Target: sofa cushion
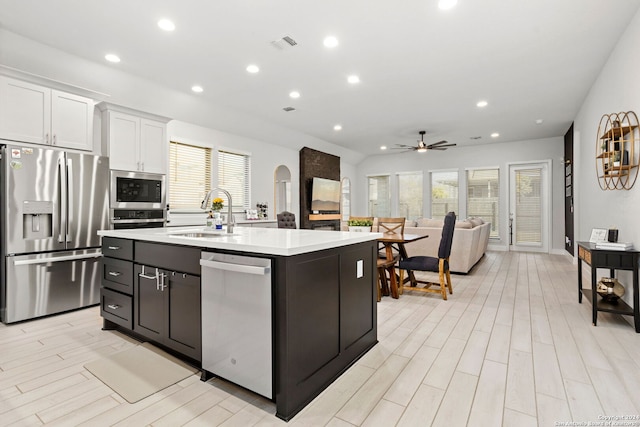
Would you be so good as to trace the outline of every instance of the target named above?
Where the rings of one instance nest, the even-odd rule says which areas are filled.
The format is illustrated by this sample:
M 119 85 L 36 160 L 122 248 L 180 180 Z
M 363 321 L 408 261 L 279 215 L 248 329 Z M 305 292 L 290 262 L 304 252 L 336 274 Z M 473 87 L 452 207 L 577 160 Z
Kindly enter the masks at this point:
M 473 228 L 473 224 L 469 221 L 467 220 L 458 220 L 457 222 L 456 220 L 455 228 L 460 228 L 469 229 Z
M 473 226 L 474 227 L 484 224 L 484 220 L 482 218 L 476 217 L 471 217 L 467 219 Z

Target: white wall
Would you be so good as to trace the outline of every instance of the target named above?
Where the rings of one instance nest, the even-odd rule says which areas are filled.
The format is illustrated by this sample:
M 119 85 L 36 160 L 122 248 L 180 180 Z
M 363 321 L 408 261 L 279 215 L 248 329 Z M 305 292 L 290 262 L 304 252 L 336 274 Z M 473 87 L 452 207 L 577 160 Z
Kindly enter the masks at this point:
M 486 144 L 471 146 L 461 146 L 450 148 L 445 151 L 429 151 L 423 154 L 415 152 L 405 152 L 398 154 L 385 154 L 369 157 L 357 166 L 357 180 L 353 183 L 361 190 L 353 201 L 354 205 L 353 215 L 367 215 L 367 175 L 391 174 L 391 189 L 396 188 L 395 173 L 406 171 L 423 171 L 425 195 L 423 201 L 423 210 L 425 218 L 429 216 L 429 192 L 430 172 L 436 170 L 447 170 L 458 169 L 460 178 L 460 187 L 459 192 L 461 204 L 458 214 L 461 218 L 467 215 L 464 204 L 466 189 L 464 175 L 467 168 L 500 168 L 500 193 L 501 197 L 500 212 L 500 241 L 492 241 L 492 245 L 505 247 L 508 243 L 508 186 L 508 163 L 552 160 L 552 188 L 551 229 L 552 233 L 551 248 L 554 252 L 562 253 L 564 249 L 564 172 L 563 159 L 564 145 L 563 138 L 547 138 L 549 139 Z
M 576 215 L 575 240 L 588 240 L 592 229 L 617 227 L 619 231 L 619 241 L 633 242 L 636 249 L 640 248 L 640 229 L 637 218 L 640 207 L 640 178 L 631 190 L 600 190 L 596 176 L 596 163 L 594 159 L 596 151 L 598 125 L 603 114 L 633 111 L 640 115 L 640 56 L 637 51 L 640 44 L 640 13 L 638 11 L 619 41 L 595 82 L 580 109 L 574 124 L 574 156 L 576 172 L 576 195 L 574 203 Z M 632 304 L 632 294 L 631 290 L 632 278 L 630 272 L 618 271 L 617 276 L 627 289 L 624 299 Z M 608 270 L 600 270 L 598 277 L 609 276 Z M 639 150 L 639 143 L 634 149 Z
M 640 247 L 640 230 L 636 216 L 640 209 L 640 179 L 631 190 L 600 190 L 596 176 L 596 163 L 594 159 L 596 151 L 598 125 L 603 114 L 618 112 L 634 111 L 640 115 L 640 76 L 638 72 L 640 65 L 640 56 L 637 51 L 640 44 L 640 11 L 632 20 L 587 96 L 575 120 L 574 129 L 579 141 L 575 143 L 574 154 L 578 177 L 576 181 L 576 240 L 588 240 L 592 228 L 607 228 L 615 226 L 619 229 L 619 240 L 634 242 L 636 248 Z

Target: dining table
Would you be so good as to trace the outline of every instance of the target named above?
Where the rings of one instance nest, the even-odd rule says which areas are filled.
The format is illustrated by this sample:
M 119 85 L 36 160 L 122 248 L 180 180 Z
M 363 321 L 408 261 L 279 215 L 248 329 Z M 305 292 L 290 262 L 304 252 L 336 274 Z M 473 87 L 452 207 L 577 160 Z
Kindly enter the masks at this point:
M 408 257 L 406 250 L 405 244 L 430 237 L 426 233 L 425 235 L 405 233 L 383 233 L 377 240 L 379 244 L 384 245 L 385 256 L 387 260 L 391 260 L 395 258 L 394 249 L 396 249 L 399 256 L 400 260 L 405 259 Z M 412 271 L 409 271 L 407 279 L 403 279 L 403 284 L 393 280 L 392 283 L 391 289 L 383 289 L 383 295 L 388 295 L 391 293 L 392 298 L 399 299 L 399 292 L 406 281 L 416 282 Z M 393 283 L 399 283 L 395 288 Z

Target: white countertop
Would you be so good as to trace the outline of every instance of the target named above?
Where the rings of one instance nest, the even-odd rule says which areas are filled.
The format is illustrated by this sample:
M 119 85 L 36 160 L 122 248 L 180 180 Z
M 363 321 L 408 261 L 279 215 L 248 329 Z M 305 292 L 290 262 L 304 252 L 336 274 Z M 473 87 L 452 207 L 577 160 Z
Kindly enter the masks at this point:
M 99 235 L 103 236 L 182 245 L 206 248 L 230 250 L 251 253 L 288 256 L 311 252 L 374 240 L 381 236 L 381 233 L 374 233 L 296 229 L 260 228 L 235 226 L 233 234 L 227 234 L 225 230 L 209 230 L 203 227 L 140 228 L 142 229 L 106 230 L 97 231 Z M 202 233 L 214 233 L 208 234 L 203 237 L 191 237 L 178 235 L 182 233 Z

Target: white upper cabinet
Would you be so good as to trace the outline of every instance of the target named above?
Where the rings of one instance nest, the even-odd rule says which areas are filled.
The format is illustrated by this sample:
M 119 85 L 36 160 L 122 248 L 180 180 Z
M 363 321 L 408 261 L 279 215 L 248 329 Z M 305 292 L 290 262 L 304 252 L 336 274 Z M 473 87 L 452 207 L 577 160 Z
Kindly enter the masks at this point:
M 141 171 L 155 173 L 166 174 L 167 168 L 169 145 L 166 134 L 166 124 L 169 119 L 140 112 L 136 112 L 127 108 L 104 103 L 100 103 L 99 107 L 103 112 L 103 142 L 107 143 L 111 169 L 130 171 Z
M 84 150 L 92 150 L 92 132 L 94 101 L 88 98 L 63 92 L 34 84 L 0 76 L 0 139 L 4 139 L 23 142 L 56 146 Z

